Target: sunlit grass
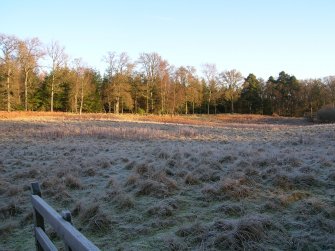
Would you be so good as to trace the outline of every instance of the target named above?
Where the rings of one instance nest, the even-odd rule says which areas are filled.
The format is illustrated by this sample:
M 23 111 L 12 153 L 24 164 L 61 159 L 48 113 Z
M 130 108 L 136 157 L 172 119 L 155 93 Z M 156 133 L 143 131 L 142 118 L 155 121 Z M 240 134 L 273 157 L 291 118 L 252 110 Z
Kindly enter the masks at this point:
M 331 250 L 334 245 L 335 217 L 335 206 L 333 202 L 333 190 L 335 186 L 335 160 L 333 152 L 335 145 L 335 125 L 314 125 L 295 119 L 237 115 L 200 116 L 179 116 L 99 115 L 86 117 L 70 114 L 17 114 L 7 118 L 1 112 L 0 131 L 0 235 L 0 247 L 6 250 L 34 250 L 34 241 L 31 229 L 32 219 L 29 184 L 36 179 L 40 182 L 44 199 L 58 210 L 67 208 L 72 212 L 74 225 L 103 250 L 117 249 L 162 250 L 229 250 L 316 249 Z

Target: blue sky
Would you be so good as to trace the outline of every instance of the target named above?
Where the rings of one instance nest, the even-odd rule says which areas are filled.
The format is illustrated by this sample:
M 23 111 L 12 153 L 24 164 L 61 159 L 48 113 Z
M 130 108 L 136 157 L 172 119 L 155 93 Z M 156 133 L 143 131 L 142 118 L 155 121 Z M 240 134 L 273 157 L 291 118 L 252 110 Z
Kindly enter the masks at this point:
M 271 75 L 275 77 L 283 70 L 301 79 L 322 77 L 335 74 L 335 1 L 331 0 L 204 0 L 121 0 L 117 1 L 99 0 L 53 0 L 0 0 L 1 11 L 0 33 L 15 35 L 22 39 L 36 36 L 46 44 L 53 40 L 59 41 L 71 58 L 81 57 L 90 66 L 102 71 L 105 67 L 102 58 L 108 51 L 127 52 L 134 61 L 141 52 L 157 52 L 175 66 L 186 65 L 195 66 L 201 75 L 201 64 L 215 63 L 219 71 L 234 69 L 240 70 L 245 77 L 252 72 L 258 77 L 266 79 Z

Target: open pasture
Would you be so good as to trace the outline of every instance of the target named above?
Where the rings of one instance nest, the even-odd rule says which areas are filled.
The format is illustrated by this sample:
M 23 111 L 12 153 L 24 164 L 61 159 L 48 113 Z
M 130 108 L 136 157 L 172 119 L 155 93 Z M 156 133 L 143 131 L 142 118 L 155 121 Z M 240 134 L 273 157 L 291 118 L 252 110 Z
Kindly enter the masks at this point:
M 32 210 L 30 202 L 30 181 L 40 181 L 43 198 L 57 210 L 68 208 L 72 212 L 74 225 L 92 241 L 103 250 L 230 250 L 256 249 L 261 250 L 333 250 L 335 242 L 335 124 L 319 125 L 309 124 L 301 119 L 293 119 L 257 116 L 222 115 L 218 116 L 153 116 L 73 115 L 42 113 L 34 114 L 0 113 L 0 250 L 34 250 L 34 240 L 32 232 Z M 54 232 L 47 230 L 50 236 L 58 243 Z

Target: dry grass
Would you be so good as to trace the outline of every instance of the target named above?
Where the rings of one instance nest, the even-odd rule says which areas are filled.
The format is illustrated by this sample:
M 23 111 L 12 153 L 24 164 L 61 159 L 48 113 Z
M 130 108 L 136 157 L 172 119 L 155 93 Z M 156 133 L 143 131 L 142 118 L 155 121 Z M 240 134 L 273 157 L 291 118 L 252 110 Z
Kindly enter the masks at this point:
M 0 250 L 34 250 L 34 241 L 31 229 L 32 219 L 29 183 L 36 180 L 40 181 L 43 198 L 59 211 L 68 207 L 72 211 L 74 225 L 103 250 L 293 250 L 332 250 L 335 245 L 335 209 L 334 198 L 335 176 L 335 125 L 311 125 L 300 120 L 276 117 L 229 115 L 207 116 L 149 116 L 100 114 L 80 115 L 59 113 L 4 113 L 0 112 Z
M 110 231 L 111 225 L 111 221 L 106 213 L 103 211 L 98 203 L 88 203 L 88 205 L 85 204 L 87 203 L 81 202 L 82 203 L 78 204 L 74 210 L 75 214 L 78 214 L 79 218 L 79 219 L 85 228 L 90 231 L 95 232 L 106 232 Z
M 80 189 L 82 188 L 82 184 L 80 180 L 76 177 L 70 174 L 69 174 L 65 176 L 64 181 L 64 182 L 66 186 L 67 187 L 71 189 Z
M 58 112 L 9 112 L 0 111 L 0 120 L 35 120 L 39 121 L 48 120 L 48 121 L 52 120 L 65 121 L 69 120 L 86 121 L 108 120 L 119 121 L 129 121 L 150 122 L 154 122 L 174 124 L 192 125 L 211 126 L 220 126 L 223 124 L 275 124 L 273 125 L 287 124 L 294 125 L 303 123 L 303 119 L 293 118 L 287 118 L 275 116 L 271 116 L 240 114 L 231 114 L 209 115 L 146 115 L 146 116 L 134 114 L 118 114 L 120 115 L 102 113 L 84 114 L 80 115 L 78 114 Z M 192 132 L 186 132 L 192 134 Z

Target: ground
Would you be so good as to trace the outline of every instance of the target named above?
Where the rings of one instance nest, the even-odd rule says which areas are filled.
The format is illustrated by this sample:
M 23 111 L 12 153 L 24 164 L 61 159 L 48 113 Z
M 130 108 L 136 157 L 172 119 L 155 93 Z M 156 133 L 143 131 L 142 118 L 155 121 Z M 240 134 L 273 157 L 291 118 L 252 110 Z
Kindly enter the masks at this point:
M 311 124 L 301 119 L 294 119 L 258 116 L 223 115 L 219 116 L 135 116 L 89 115 L 81 116 L 61 114 L 42 114 L 0 113 L 0 250 L 34 250 L 32 214 L 30 199 L 30 182 L 37 181 L 41 184 L 43 198 L 58 211 L 68 209 L 72 212 L 74 225 L 102 250 L 241 250 L 245 249 L 270 250 L 332 250 L 335 245 L 335 124 Z M 46 230 L 56 244 L 62 246 L 49 226 Z

